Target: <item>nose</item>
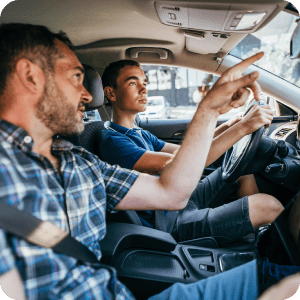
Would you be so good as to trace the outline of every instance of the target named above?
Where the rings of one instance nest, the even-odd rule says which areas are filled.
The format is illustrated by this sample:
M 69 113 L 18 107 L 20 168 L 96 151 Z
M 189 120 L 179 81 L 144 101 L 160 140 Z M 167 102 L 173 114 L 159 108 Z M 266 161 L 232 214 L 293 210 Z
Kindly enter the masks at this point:
M 92 97 L 90 93 L 86 90 L 86 89 L 82 84 L 82 91 L 81 98 L 83 102 L 84 100 L 85 104 L 90 102 L 92 101 Z
M 143 85 L 145 84 L 141 84 L 140 93 L 141 94 L 147 94 L 147 90 L 146 86 Z

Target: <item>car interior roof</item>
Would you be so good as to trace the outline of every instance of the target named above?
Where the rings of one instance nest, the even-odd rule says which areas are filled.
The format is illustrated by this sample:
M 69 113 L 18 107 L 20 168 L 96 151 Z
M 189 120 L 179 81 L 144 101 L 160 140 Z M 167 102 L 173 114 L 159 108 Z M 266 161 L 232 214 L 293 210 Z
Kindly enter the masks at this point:
M 44 0 L 42 6 L 38 0 L 18 0 L 10 3 L 2 10 L 0 22 L 19 22 L 45 25 L 55 32 L 62 30 L 66 32 L 75 46 L 75 51 L 81 61 L 94 67 L 101 74 L 106 66 L 113 61 L 128 58 L 128 49 L 134 47 L 155 47 L 167 49 L 169 55 L 167 59 L 162 60 L 154 53 L 141 53 L 137 60 L 142 63 L 172 65 L 201 69 L 207 72 L 218 73 L 219 63 L 216 58 L 222 59 L 234 46 L 247 35 L 243 33 L 234 33 L 228 39 L 217 54 L 197 54 L 186 50 L 186 41 L 183 28 L 175 27 L 162 24 L 155 9 L 155 0 L 90 0 L 84 3 L 78 0 L 64 0 L 56 1 Z M 278 7 L 276 13 L 273 13 L 265 23 L 267 23 L 288 4 L 282 0 L 254 0 L 241 2 L 237 0 L 219 1 L 188 1 L 184 0 L 179 2 L 175 0 L 168 3 L 192 3 L 197 6 L 209 7 L 216 10 L 225 3 L 234 9 L 238 9 L 242 5 L 252 7 L 256 5 L 275 3 Z M 289 5 L 286 9 L 294 10 L 293 6 Z

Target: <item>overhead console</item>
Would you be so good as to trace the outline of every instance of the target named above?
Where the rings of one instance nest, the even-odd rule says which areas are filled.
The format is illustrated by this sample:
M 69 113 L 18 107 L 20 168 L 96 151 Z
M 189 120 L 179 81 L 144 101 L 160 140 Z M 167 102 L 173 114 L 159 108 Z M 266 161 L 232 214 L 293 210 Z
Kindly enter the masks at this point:
M 234 33 L 240 33 L 247 34 L 256 31 L 264 26 L 282 10 L 285 6 L 287 2 L 274 2 L 267 4 L 247 3 L 233 4 L 198 2 L 156 1 L 155 8 L 162 23 L 167 25 L 179 27 L 186 29 L 186 47 L 189 51 L 202 54 L 213 53 L 217 53 L 229 37 Z

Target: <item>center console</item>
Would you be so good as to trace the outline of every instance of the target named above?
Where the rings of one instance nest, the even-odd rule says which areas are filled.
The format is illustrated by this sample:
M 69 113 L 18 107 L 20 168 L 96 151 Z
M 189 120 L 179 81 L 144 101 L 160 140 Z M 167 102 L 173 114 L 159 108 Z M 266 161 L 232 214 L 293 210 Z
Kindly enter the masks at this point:
M 133 293 L 139 299 L 145 299 L 164 290 L 174 283 L 178 282 L 185 283 L 191 283 L 225 271 L 255 259 L 255 251 L 253 245 L 248 243 L 238 244 L 233 245 L 227 249 L 219 248 L 217 242 L 211 238 L 206 238 L 195 240 L 196 247 L 191 241 L 187 244 L 178 244 L 170 234 L 150 228 L 126 223 L 116 223 L 110 222 L 107 227 L 107 233 L 105 238 L 100 244 L 103 255 L 101 262 L 113 266 L 117 271 L 118 277 Z

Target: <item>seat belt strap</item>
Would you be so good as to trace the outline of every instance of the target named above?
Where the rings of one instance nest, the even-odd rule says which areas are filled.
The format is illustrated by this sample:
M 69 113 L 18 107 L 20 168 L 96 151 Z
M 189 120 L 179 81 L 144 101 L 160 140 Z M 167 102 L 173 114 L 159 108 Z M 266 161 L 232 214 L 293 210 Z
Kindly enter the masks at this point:
M 51 248 L 55 251 L 72 257 L 83 262 L 94 263 L 99 263 L 99 261 L 93 252 L 92 252 L 85 246 L 72 237 L 66 232 L 49 222 L 43 221 L 33 216 L 29 213 L 25 211 L 22 211 L 6 203 L 0 202 L 0 228 L 25 240 L 33 244 L 46 248 Z
M 163 210 L 155 210 L 155 229 L 162 231 L 167 232 L 167 221 Z
M 175 224 L 179 211 L 168 211 L 167 216 L 166 214 L 167 222 L 167 231 L 168 233 L 172 233 L 173 228 Z
M 166 232 L 171 233 L 175 223 L 179 211 L 168 211 L 166 215 L 166 217 L 163 210 L 157 211 L 156 209 L 155 214 L 155 227 L 158 231 L 159 230 Z

